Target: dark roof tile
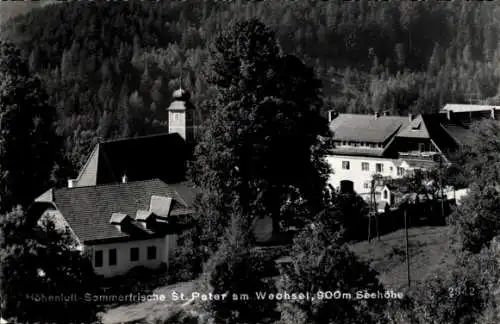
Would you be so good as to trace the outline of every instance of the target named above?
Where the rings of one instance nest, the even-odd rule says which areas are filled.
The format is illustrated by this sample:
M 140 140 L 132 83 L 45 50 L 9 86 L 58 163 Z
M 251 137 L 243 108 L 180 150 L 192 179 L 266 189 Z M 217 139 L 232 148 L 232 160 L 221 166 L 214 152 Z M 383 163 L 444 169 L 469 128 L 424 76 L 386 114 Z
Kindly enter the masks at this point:
M 114 213 L 126 214 L 134 217 L 139 210 L 149 211 L 151 196 L 164 196 L 173 198 L 171 208 L 172 213 L 182 213 L 186 210 L 184 193 L 178 193 L 168 184 L 158 179 L 151 180 L 83 187 L 51 189 L 53 201 L 81 242 L 114 239 L 126 239 L 131 235 L 119 231 L 114 225 L 110 224 L 110 219 Z M 47 201 L 48 195 L 44 194 L 35 201 Z
M 377 143 L 385 143 L 398 131 L 409 124 L 409 118 L 400 116 L 380 116 L 377 118 L 373 115 L 351 114 L 340 114 L 330 122 L 330 128 L 334 135 L 334 140 Z
M 185 180 L 185 165 L 190 153 L 189 147 L 181 136 L 176 133 L 171 134 L 164 134 L 108 141 L 103 142 L 98 144 L 89 160 L 94 159 L 94 163 L 87 163 L 76 180 L 85 179 L 85 185 L 95 185 L 121 182 L 123 175 L 127 175 L 128 181 L 139 181 L 157 178 L 161 179 L 169 183 L 173 183 Z

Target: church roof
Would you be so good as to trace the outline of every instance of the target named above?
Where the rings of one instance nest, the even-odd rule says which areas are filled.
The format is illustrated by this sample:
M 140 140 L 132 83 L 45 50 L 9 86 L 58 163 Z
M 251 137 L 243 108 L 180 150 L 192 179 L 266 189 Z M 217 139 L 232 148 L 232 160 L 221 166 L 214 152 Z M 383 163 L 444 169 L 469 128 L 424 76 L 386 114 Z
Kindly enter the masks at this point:
M 176 182 L 184 180 L 185 176 L 185 166 L 189 151 L 187 144 L 181 136 L 176 133 L 171 133 L 109 141 L 97 144 L 87 162 L 81 171 L 77 179 L 77 186 L 85 186 L 121 182 L 123 175 L 127 175 L 128 181 L 137 181 L 158 178 L 167 182 Z

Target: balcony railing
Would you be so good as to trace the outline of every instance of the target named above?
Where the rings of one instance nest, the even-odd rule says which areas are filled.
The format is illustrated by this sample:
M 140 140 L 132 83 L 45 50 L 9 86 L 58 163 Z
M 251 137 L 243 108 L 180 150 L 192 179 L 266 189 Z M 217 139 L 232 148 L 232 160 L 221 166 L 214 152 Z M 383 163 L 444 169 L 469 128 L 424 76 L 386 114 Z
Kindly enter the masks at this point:
M 408 152 L 398 152 L 400 158 L 415 158 L 429 160 L 435 160 L 434 156 L 440 153 L 428 151 L 410 151 Z

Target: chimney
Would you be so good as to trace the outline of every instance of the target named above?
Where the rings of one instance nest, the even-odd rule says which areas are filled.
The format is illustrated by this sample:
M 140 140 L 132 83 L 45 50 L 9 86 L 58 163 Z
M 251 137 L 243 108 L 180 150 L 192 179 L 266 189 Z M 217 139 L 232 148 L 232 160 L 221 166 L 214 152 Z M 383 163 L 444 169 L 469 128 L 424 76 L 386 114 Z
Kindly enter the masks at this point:
M 496 118 L 495 111 L 495 107 L 492 107 L 491 110 L 491 116 L 490 114 L 491 119 L 495 120 Z
M 409 122 L 412 122 L 413 118 L 413 114 L 411 113 L 408 114 Z
M 128 178 L 126 174 L 125 173 L 122 177 L 122 183 L 127 183 L 128 182 Z
M 75 179 L 70 179 L 69 178 L 67 187 L 69 188 L 73 188 L 75 183 Z
M 379 112 L 375 112 L 374 117 L 375 115 L 375 119 L 378 119 L 380 115 Z

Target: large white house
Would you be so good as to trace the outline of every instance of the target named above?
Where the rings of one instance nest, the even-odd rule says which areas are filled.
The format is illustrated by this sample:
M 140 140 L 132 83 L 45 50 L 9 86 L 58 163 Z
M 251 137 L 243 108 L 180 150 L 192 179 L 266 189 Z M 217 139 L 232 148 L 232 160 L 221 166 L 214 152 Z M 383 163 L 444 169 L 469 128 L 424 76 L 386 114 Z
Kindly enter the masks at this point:
M 498 114 L 495 114 L 497 107 L 491 106 L 463 105 L 451 104 L 445 106 L 439 114 L 431 114 L 400 116 L 392 116 L 376 113 L 372 115 L 350 114 L 337 114 L 330 112 L 329 116 L 330 128 L 333 133 L 335 146 L 331 154 L 327 159 L 333 171 L 329 181 L 330 185 L 337 189 L 348 190 L 353 190 L 365 198 L 370 198 L 371 182 L 375 173 L 384 177 L 399 178 L 416 169 L 427 169 L 439 166 L 440 161 L 445 164 L 450 163 L 453 154 L 460 146 L 468 144 L 473 137 L 469 129 L 470 123 L 481 118 L 487 117 L 496 119 Z

